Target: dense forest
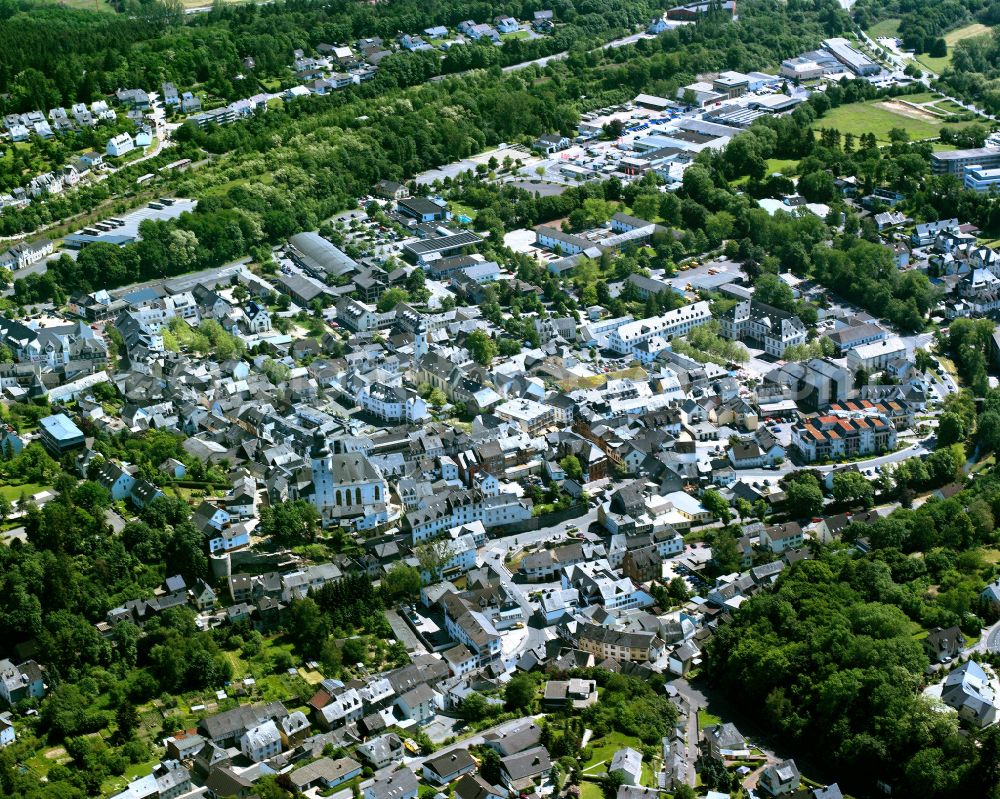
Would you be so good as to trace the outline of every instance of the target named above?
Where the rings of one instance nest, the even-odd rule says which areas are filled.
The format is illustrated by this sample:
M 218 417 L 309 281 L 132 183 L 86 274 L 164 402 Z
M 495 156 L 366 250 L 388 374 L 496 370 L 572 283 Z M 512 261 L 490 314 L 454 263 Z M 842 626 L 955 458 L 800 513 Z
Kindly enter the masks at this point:
M 992 35 L 975 37 L 958 42 L 953 50 L 951 66 L 942 77 L 942 83 L 956 94 L 979 104 L 987 111 L 994 114 L 1000 113 L 1000 30 L 995 30 Z M 996 11 L 997 17 L 993 24 L 1000 24 L 1000 11 Z
M 959 730 L 956 718 L 934 711 L 919 695 L 923 672 L 929 663 L 919 642 L 913 638 L 911 618 L 918 614 L 929 586 L 947 579 L 961 580 L 977 570 L 976 558 L 939 548 L 923 559 L 906 557 L 891 548 L 867 557 L 854 557 L 846 550 L 825 553 L 816 561 L 799 563 L 782 576 L 775 591 L 752 599 L 741 608 L 731 624 L 721 626 L 707 651 L 707 671 L 765 725 L 779 731 L 786 742 L 809 742 L 798 753 L 830 768 L 843 787 L 867 794 L 876 793 L 876 781 L 890 785 L 894 795 L 931 798 L 996 796 L 1000 733 L 995 727 L 969 736 Z M 946 513 L 961 512 L 961 506 L 940 503 L 932 512 L 939 524 L 947 525 Z
M 22 111 L 96 99 L 123 86 L 155 90 L 167 79 L 183 87 L 198 87 L 227 101 L 260 92 L 258 79 L 289 75 L 294 49 L 312 50 L 320 43 L 352 43 L 359 38 L 379 36 L 391 42 L 400 32 L 417 33 L 432 25 L 454 26 L 464 19 L 489 20 L 502 13 L 526 20 L 544 4 L 537 2 L 421 2 L 406 0 L 375 6 L 360 3 L 295 0 L 264 5 L 252 3 L 217 8 L 208 14 L 185 15 L 178 6 L 155 2 L 132 7 L 126 15 L 98 14 L 20 0 L 1 0 L 0 13 L 0 109 Z M 566 49 L 596 36 L 631 28 L 649 19 L 655 5 L 638 0 L 588 0 L 581 2 L 558 0 L 543 6 L 552 8 L 560 25 L 553 35 L 530 41 L 513 40 L 500 49 L 489 45 L 457 48 L 443 66 L 448 72 L 498 63 L 515 63 Z M 427 61 L 442 69 L 439 54 L 425 55 L 402 54 L 394 60 Z M 243 63 L 248 56 L 256 63 L 251 73 Z

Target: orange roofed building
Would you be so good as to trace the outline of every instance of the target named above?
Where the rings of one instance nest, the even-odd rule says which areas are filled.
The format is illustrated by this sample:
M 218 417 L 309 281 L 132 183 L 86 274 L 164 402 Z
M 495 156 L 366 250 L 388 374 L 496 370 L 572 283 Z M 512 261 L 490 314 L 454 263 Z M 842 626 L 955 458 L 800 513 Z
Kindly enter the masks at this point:
M 842 459 L 875 454 L 895 450 L 897 438 L 895 427 L 886 416 L 876 413 L 860 413 L 856 414 L 830 414 L 806 420 L 792 429 L 792 442 L 798 449 L 805 461 L 810 462 Z

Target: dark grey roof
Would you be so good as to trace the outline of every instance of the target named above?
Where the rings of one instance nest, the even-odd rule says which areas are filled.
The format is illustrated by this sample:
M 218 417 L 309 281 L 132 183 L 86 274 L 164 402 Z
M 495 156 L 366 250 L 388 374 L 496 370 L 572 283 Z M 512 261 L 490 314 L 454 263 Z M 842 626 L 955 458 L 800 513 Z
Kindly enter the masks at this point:
M 317 233 L 307 232 L 294 235 L 288 240 L 293 255 L 308 270 L 317 273 L 326 273 L 340 276 L 360 269 L 359 265 L 336 246 L 322 237 Z

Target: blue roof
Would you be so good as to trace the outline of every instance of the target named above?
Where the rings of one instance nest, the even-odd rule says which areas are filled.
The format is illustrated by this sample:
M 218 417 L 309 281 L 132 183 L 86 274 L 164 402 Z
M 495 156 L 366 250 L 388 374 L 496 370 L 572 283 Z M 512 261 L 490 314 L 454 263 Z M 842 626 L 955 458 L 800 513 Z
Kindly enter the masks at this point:
M 83 433 L 76 425 L 66 414 L 61 413 L 46 417 L 40 420 L 40 424 L 46 433 L 58 441 L 65 441 L 83 437 Z
M 122 299 L 132 304 L 147 301 L 159 299 L 162 295 L 155 288 L 147 287 L 123 295 Z
M 64 238 L 64 242 L 67 246 L 74 247 L 80 247 L 95 243 L 104 243 L 116 246 L 123 246 L 135 242 L 135 237 L 126 235 L 115 234 L 92 235 L 80 233 L 76 233 L 68 235 Z

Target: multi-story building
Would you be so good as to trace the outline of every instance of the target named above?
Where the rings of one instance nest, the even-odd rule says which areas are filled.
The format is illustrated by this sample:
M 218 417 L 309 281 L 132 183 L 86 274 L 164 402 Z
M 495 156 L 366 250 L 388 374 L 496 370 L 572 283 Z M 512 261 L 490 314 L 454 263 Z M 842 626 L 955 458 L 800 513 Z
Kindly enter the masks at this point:
M 513 422 L 530 435 L 534 435 L 555 423 L 555 408 L 529 399 L 517 398 L 504 403 L 495 408 L 494 413 L 499 417 Z
M 654 336 L 658 336 L 669 342 L 672 338 L 686 334 L 696 327 L 708 323 L 712 319 L 708 301 L 700 301 L 667 312 L 659 316 L 634 321 L 622 325 L 609 335 L 608 344 L 611 349 L 622 354 L 634 353 L 639 346 Z
M 648 662 L 656 660 L 662 655 L 665 644 L 654 632 L 626 632 L 614 630 L 595 624 L 581 624 L 577 630 L 576 635 L 579 648 L 594 655 L 595 659 L 602 660 L 610 658 L 622 662 Z
M 848 351 L 847 356 L 847 365 L 853 374 L 862 369 L 871 372 L 883 370 L 890 362 L 906 356 L 906 345 L 898 336 L 858 346 Z
M 361 387 L 356 397 L 358 404 L 363 408 L 384 421 L 395 423 L 417 423 L 429 418 L 425 401 L 413 390 L 400 386 L 392 386 L 378 383 Z
M 721 332 L 724 337 L 735 340 L 740 340 L 762 348 L 770 355 L 781 358 L 789 346 L 805 344 L 806 338 L 806 328 L 797 316 L 769 305 L 751 300 L 746 300 L 736 304 L 720 318 Z
M 796 425 L 792 429 L 792 443 L 807 462 L 838 459 L 863 455 L 870 455 L 895 449 L 897 440 L 896 428 L 886 417 L 879 414 L 837 414 L 817 417 Z
M 937 152 L 931 155 L 933 174 L 949 174 L 960 176 L 964 174 L 966 168 L 971 167 L 982 169 L 991 169 L 1000 167 L 1000 148 L 977 148 Z

